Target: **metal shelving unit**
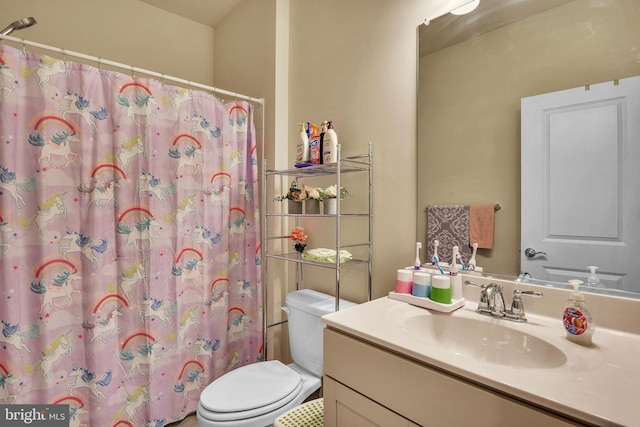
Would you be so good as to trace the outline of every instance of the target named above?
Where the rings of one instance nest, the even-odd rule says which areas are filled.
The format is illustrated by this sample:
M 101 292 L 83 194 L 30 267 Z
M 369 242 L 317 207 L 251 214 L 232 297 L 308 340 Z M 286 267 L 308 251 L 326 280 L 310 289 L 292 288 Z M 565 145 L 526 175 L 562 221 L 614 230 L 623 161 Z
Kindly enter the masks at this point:
M 263 170 L 262 204 L 263 208 L 263 277 L 265 281 L 268 276 L 268 259 L 275 259 L 296 264 L 296 290 L 299 285 L 298 277 L 301 270 L 305 265 L 335 270 L 335 311 L 339 310 L 341 270 L 353 266 L 367 264 L 367 300 L 371 300 L 372 268 L 372 178 L 372 145 L 368 143 L 368 153 L 349 157 L 341 158 L 340 144 L 338 147 L 338 159 L 336 163 L 318 165 L 302 168 L 296 168 L 281 170 L 268 170 L 265 159 Z M 268 211 L 267 186 L 267 178 L 274 176 L 290 176 L 296 179 L 326 176 L 333 176 L 337 189 L 341 188 L 342 174 L 359 173 L 367 176 L 368 182 L 368 206 L 365 212 L 355 213 L 341 213 L 341 199 L 337 196 L 336 205 L 336 214 L 303 214 L 273 213 Z M 296 226 L 301 218 L 307 219 L 316 217 L 333 218 L 336 232 L 335 239 L 336 260 L 335 264 L 331 264 L 309 261 L 304 259 L 297 253 L 270 253 L 268 242 L 272 240 L 282 239 L 288 236 L 275 236 L 270 233 L 268 224 L 271 217 L 288 217 L 293 218 Z M 344 218 L 362 218 L 368 222 L 368 235 L 364 241 L 348 244 L 342 244 L 341 239 L 342 235 L 341 224 Z M 367 256 L 359 259 L 353 259 L 341 264 L 339 256 L 341 249 L 365 247 Z M 264 300 L 266 305 L 267 299 L 266 286 Z

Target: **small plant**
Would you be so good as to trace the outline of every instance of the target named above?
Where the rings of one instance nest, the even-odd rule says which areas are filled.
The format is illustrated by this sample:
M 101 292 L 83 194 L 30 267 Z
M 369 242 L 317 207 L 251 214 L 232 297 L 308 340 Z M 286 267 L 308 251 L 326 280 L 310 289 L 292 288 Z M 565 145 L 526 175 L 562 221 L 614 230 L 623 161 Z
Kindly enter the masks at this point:
M 295 241 L 294 249 L 300 254 L 304 253 L 306 246 L 305 242 L 308 236 L 304 233 L 304 229 L 298 226 L 293 228 L 289 237 L 290 240 Z
M 289 189 L 286 195 L 282 196 L 278 196 L 274 199 L 277 201 L 289 200 L 301 202 L 307 198 L 306 192 L 304 190 L 297 187 L 297 180 L 293 180 Z
M 274 199 L 277 201 L 290 200 L 294 201 L 301 202 L 307 199 L 322 200 L 323 189 L 315 187 L 309 187 L 304 185 L 299 189 L 297 181 L 294 180 L 291 184 L 288 192 L 283 196 L 278 196 Z
M 306 194 L 306 198 L 310 199 L 321 200 L 322 200 L 321 192 L 324 191 L 320 188 L 303 186 L 303 190 Z
M 332 185 L 320 191 L 320 196 L 321 200 L 333 198 L 337 198 L 338 194 L 336 185 Z M 344 187 L 340 187 L 340 200 L 352 194 Z

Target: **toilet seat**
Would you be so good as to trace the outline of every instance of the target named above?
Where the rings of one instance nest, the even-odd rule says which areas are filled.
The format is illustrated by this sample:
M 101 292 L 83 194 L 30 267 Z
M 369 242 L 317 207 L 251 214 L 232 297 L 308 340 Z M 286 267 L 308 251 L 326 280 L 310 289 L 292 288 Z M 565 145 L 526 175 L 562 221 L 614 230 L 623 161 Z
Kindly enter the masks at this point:
M 222 376 L 205 388 L 201 395 L 199 405 L 199 415 L 211 421 L 231 421 L 252 418 L 275 411 L 291 402 L 299 395 L 302 388 L 303 379 L 299 373 L 277 360 L 273 360 L 244 366 Z

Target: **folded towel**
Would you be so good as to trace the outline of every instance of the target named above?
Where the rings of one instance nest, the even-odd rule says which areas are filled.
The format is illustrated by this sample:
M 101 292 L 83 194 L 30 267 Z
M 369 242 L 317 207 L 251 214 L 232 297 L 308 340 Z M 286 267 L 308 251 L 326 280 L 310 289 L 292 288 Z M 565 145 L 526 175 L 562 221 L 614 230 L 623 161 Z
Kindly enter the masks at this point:
M 429 205 L 427 209 L 427 262 L 432 262 L 434 253 L 433 243 L 434 239 L 439 241 L 438 252 L 438 257 L 441 262 L 451 263 L 452 258 L 452 247 L 457 245 L 465 263 L 468 262 L 471 256 L 471 248 L 469 245 L 469 206 L 465 205 Z
M 336 250 L 332 249 L 322 248 L 317 248 L 308 250 L 303 253 L 303 257 L 305 260 L 318 262 L 323 263 L 329 263 L 336 264 Z M 345 250 L 340 250 L 340 264 L 344 263 L 352 259 L 352 254 Z
M 494 205 L 485 204 L 483 205 L 470 205 L 470 216 L 469 221 L 470 229 L 469 233 L 470 237 L 469 244 L 472 245 L 478 242 L 478 248 L 485 249 L 490 249 L 493 247 L 494 233 L 494 224 L 495 210 Z

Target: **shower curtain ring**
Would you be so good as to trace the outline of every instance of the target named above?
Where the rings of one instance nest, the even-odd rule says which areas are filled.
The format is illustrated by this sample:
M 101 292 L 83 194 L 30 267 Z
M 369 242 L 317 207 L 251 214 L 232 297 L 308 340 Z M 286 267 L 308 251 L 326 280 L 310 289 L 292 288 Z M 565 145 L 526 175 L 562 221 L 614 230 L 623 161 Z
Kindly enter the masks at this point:
M 62 61 L 65 62 L 66 62 L 66 52 L 64 48 L 61 49 L 62 57 Z
M 25 40 L 24 38 L 20 41 L 22 41 L 22 50 L 24 55 L 27 55 Z
M 134 71 L 134 67 L 132 64 L 131 69 L 131 75 L 132 79 L 135 79 Z
M 102 71 L 102 61 L 101 57 L 98 57 L 98 69 L 101 74 Z

